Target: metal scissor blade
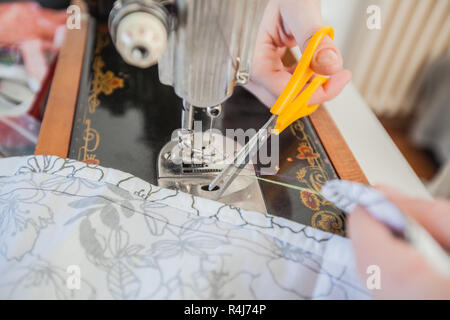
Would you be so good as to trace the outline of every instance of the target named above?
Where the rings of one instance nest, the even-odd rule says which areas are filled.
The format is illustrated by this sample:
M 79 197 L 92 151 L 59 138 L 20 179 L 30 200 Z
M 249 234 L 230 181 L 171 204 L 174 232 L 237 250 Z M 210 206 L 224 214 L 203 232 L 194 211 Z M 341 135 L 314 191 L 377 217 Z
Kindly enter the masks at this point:
M 238 175 L 243 168 L 248 164 L 251 158 L 259 148 L 267 141 L 276 125 L 277 119 L 277 115 L 273 115 L 259 131 L 250 140 L 238 153 L 231 163 L 212 181 L 208 188 L 209 192 L 219 187 L 219 191 L 217 194 L 216 199 L 220 198 L 225 191 Z

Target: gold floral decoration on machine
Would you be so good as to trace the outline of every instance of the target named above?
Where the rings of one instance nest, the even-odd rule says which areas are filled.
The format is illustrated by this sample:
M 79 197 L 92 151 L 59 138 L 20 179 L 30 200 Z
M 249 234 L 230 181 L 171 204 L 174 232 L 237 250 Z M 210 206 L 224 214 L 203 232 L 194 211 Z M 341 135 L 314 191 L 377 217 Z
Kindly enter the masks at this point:
M 311 218 L 311 225 L 316 228 L 332 233 L 340 235 L 345 235 L 343 217 L 338 214 L 339 210 L 332 205 L 329 201 L 318 195 L 323 185 L 332 178 L 328 174 L 324 167 L 326 160 L 322 159 L 320 153 L 315 150 L 312 142 L 306 131 L 303 121 L 298 120 L 290 127 L 291 133 L 297 138 L 298 143 L 296 159 L 308 162 L 308 166 L 302 168 L 297 171 L 296 177 L 299 182 L 308 189 L 312 189 L 313 193 L 305 190 L 299 192 L 299 197 L 304 206 L 305 206 L 313 212 Z
M 97 34 L 94 60 L 92 66 L 92 77 L 91 87 L 88 99 L 88 108 L 83 117 L 83 123 L 85 127 L 83 135 L 84 145 L 79 149 L 78 156 L 78 160 L 91 164 L 100 164 L 100 162 L 97 158 L 95 152 L 99 146 L 100 136 L 97 130 L 91 126 L 91 120 L 87 114 L 95 114 L 97 107 L 100 105 L 99 94 L 110 95 L 117 89 L 124 87 L 124 79 L 117 76 L 111 71 L 104 72 L 105 63 L 101 55 L 103 48 L 107 47 L 110 44 L 109 35 L 106 31 L 100 28 Z

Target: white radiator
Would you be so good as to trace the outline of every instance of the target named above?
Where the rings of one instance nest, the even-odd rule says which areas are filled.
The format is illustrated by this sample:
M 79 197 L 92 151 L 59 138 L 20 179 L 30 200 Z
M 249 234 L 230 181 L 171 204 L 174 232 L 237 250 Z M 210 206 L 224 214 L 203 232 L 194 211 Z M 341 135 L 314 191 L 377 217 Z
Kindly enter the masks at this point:
M 450 0 L 363 0 L 358 3 L 361 7 L 356 10 L 354 30 L 349 37 L 349 46 L 346 56 L 346 66 L 353 71 L 354 82 L 368 103 L 378 115 L 391 116 L 401 116 L 408 115 L 414 107 L 413 95 L 417 89 L 420 76 L 426 66 L 442 55 L 450 54 Z M 366 23 L 368 16 L 366 12 L 369 5 L 378 5 L 381 9 L 381 30 L 368 30 Z

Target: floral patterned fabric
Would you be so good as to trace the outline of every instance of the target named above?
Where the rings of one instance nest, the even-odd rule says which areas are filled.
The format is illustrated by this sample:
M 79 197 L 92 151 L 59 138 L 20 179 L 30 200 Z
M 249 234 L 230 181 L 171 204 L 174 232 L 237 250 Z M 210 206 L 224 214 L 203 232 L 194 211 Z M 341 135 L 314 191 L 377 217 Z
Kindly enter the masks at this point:
M 156 187 L 124 172 L 51 156 L 33 156 L 29 157 L 0 159 L 0 298 L 39 299 L 289 299 L 370 298 L 369 294 L 356 274 L 349 240 L 280 218 L 255 212 L 250 212 L 186 194 Z M 75 288 L 69 285 L 74 265 L 79 271 L 79 286 Z

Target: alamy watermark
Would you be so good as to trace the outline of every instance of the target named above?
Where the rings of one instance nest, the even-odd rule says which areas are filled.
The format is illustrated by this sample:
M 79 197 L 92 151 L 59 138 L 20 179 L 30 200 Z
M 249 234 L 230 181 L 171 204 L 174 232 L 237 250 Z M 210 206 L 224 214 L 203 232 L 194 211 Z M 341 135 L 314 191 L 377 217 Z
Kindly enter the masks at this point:
M 82 19 L 81 8 L 77 5 L 70 5 L 67 9 L 66 11 L 69 16 L 68 17 L 66 21 L 66 27 L 70 30 L 74 30 L 74 29 L 78 30 L 81 29 L 81 17 Z
M 369 290 L 381 290 L 381 270 L 379 266 L 377 265 L 371 265 L 367 267 L 366 272 L 368 276 L 366 280 L 366 285 Z
M 81 268 L 77 265 L 69 265 L 66 270 L 66 274 L 67 272 L 68 276 L 66 279 L 66 287 L 70 290 L 80 290 L 81 288 Z
M 259 174 L 264 175 L 273 175 L 277 173 L 279 168 L 279 137 L 273 130 L 259 129 L 226 129 L 224 136 L 219 129 L 210 129 L 203 133 L 201 121 L 194 121 L 193 130 L 175 130 L 172 134 L 172 141 L 178 141 L 177 145 L 171 150 L 170 161 L 178 166 L 188 162 L 196 164 L 212 163 L 210 164 L 218 163 L 226 165 L 233 163 L 237 147 L 236 146 L 244 147 L 256 134 L 259 138 L 250 150 L 248 157 L 239 158 L 239 163 L 234 163 L 236 165 L 250 162 L 258 165 Z
M 381 20 L 381 9 L 379 6 L 375 5 L 370 5 L 369 7 L 368 5 L 366 12 L 368 15 L 366 22 L 367 28 L 370 30 L 381 30 L 382 21 Z

